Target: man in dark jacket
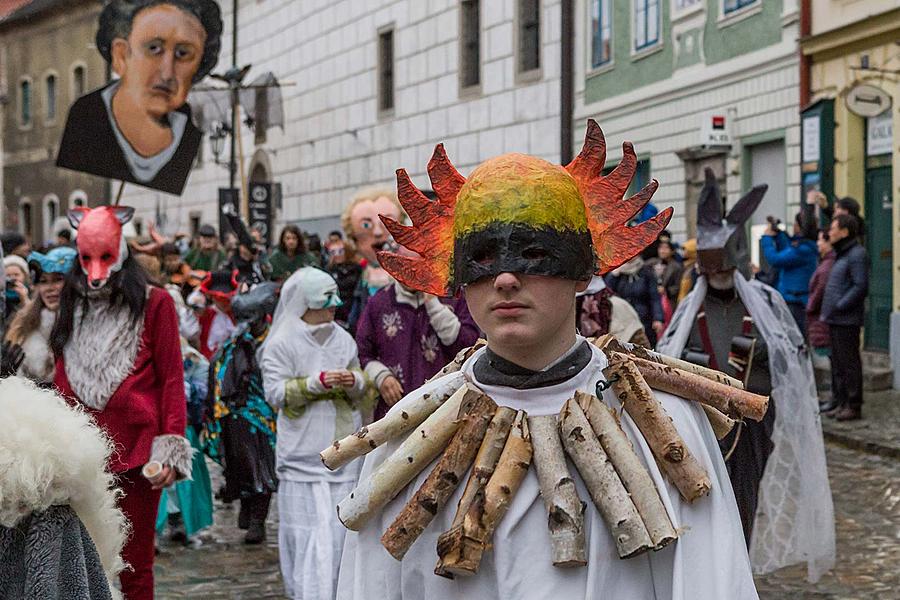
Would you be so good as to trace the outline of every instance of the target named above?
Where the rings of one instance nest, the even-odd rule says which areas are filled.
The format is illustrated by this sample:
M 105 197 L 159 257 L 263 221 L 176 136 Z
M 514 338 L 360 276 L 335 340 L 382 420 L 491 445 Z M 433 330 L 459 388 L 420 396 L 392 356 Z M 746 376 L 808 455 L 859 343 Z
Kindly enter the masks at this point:
M 821 309 L 821 319 L 829 325 L 832 351 L 832 385 L 834 406 L 824 414 L 842 421 L 860 419 L 862 402 L 862 368 L 859 343 L 860 330 L 864 317 L 864 304 L 868 289 L 867 256 L 857 238 L 859 221 L 851 215 L 842 213 L 832 220 L 829 230 L 829 238 L 836 254 L 836 259 L 828 278 Z

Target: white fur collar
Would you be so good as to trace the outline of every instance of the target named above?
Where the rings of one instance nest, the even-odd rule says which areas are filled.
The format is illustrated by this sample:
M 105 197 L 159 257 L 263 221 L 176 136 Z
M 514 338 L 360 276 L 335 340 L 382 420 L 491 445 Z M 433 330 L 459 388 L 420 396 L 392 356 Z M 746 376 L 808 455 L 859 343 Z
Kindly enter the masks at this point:
M 64 359 L 66 374 L 73 391 L 83 404 L 97 410 L 103 410 L 112 396 L 133 369 L 142 337 L 144 318 L 143 313 L 136 324 L 132 324 L 130 311 L 124 306 L 113 307 L 104 297 L 88 300 L 88 311 L 84 315 L 80 303 L 76 305 L 72 335 L 64 350 Z
M 51 391 L 39 389 L 33 384 L 19 376 L 0 380 L 0 412 L 3 416 L 4 432 L 0 439 L 0 526 L 12 527 L 27 515 L 44 510 L 53 505 L 69 504 L 83 523 L 96 547 L 115 598 L 120 597 L 111 584 L 124 566 L 119 554 L 127 536 L 128 524 L 123 514 L 116 506 L 117 497 L 113 476 L 108 470 L 108 458 L 113 448 L 112 443 L 85 411 L 72 408 Z
M 54 360 L 49 347 L 49 340 L 52 329 L 55 322 L 57 313 L 44 307 L 41 312 L 41 319 L 39 328 L 28 335 L 21 345 L 26 356 L 18 373 L 40 383 L 47 382 L 52 382 L 54 373 Z

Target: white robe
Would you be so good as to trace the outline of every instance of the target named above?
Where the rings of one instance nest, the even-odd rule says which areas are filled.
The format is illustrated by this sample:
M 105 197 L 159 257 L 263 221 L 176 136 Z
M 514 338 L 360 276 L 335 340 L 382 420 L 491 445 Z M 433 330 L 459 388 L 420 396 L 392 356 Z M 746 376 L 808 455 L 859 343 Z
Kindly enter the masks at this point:
M 766 344 L 769 357 L 772 389 L 770 401 L 775 402 L 776 416 L 772 438 L 774 449 L 767 462 L 759 488 L 759 500 L 750 547 L 754 572 L 767 573 L 792 564 L 807 562 L 807 578 L 813 583 L 834 566 L 835 558 L 835 530 L 832 499 L 828 475 L 812 365 L 803 337 L 781 295 L 774 289 L 756 280 L 748 281 L 736 271 L 734 278 L 735 288 Z M 706 296 L 707 284 L 705 277 L 699 277 L 691 293 L 680 303 L 664 336 L 656 349 L 663 354 L 680 357 L 687 343 L 698 312 Z
M 380 537 L 431 471 L 427 468 L 359 532 L 347 532 L 337 596 L 340 600 L 454 600 L 544 600 L 550 598 L 597 600 L 757 600 L 733 491 L 716 439 L 700 406 L 665 393 L 657 394 L 693 454 L 711 477 L 712 493 L 689 504 L 680 499 L 677 489 L 663 478 L 646 443 L 627 414 L 622 413 L 622 425 L 653 478 L 680 538 L 663 550 L 624 560 L 619 559 L 609 530 L 589 496 L 575 467 L 569 463 L 581 499 L 588 504 L 584 515 L 589 564 L 584 568 L 562 569 L 552 566 L 546 511 L 532 466 L 494 535 L 492 548 L 486 553 L 477 575 L 450 580 L 434 575 L 437 537 L 449 528 L 465 483 L 461 483 L 455 493 L 399 563 L 380 545 Z M 495 386 L 479 385 L 497 404 L 522 409 L 535 416 L 558 413 L 564 402 L 578 390 L 593 393 L 607 359 L 595 348 L 592 361 L 577 377 L 558 385 L 527 391 Z M 373 451 L 365 460 L 361 477 L 366 478 L 403 440 L 395 440 Z M 608 405 L 620 411 L 621 405 L 609 390 L 602 397 Z M 472 368 L 482 349 L 462 367 L 468 378 L 473 379 Z M 402 410 L 409 396 L 391 410 Z M 439 386 L 439 380 L 423 387 Z

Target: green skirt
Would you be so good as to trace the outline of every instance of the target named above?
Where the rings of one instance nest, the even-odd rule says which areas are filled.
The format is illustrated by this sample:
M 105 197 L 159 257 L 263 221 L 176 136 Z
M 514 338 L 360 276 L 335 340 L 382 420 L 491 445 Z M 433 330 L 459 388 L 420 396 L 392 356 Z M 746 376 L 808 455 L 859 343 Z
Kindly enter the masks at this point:
M 186 428 L 186 437 L 196 451 L 193 458 L 192 467 L 192 480 L 185 479 L 162 491 L 156 523 L 157 534 L 162 534 L 167 521 L 170 503 L 175 505 L 182 517 L 187 535 L 190 537 L 213 523 L 213 510 L 211 484 L 204 454 L 201 450 L 199 440 L 191 425 Z

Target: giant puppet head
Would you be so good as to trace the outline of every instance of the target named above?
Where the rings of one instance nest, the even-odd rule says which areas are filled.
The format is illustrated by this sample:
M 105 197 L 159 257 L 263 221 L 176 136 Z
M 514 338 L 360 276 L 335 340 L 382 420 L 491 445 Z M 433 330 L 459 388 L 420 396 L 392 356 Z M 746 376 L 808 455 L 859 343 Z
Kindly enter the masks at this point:
M 474 170 L 467 181 L 448 160 L 442 145 L 437 146 L 427 169 L 438 200 L 431 201 L 414 186 L 405 170 L 397 170 L 398 195 L 414 226 L 405 226 L 383 215 L 382 220 L 399 244 L 419 255 L 412 257 L 384 251 L 378 254 L 381 265 L 406 287 L 441 296 L 453 295 L 461 286 L 504 272 L 530 273 L 586 281 L 594 274 L 604 274 L 634 257 L 657 237 L 671 219 L 672 208 L 633 228 L 626 223 L 648 203 L 659 184 L 654 180 L 632 197 L 624 198 L 636 169 L 636 157 L 631 143 L 623 143 L 623 159 L 609 175 L 602 176 L 607 144 L 597 123 L 589 119 L 584 146 L 580 154 L 564 168 L 535 157 L 511 153 L 487 160 Z
M 700 195 L 697 214 L 697 263 L 699 271 L 706 275 L 728 272 L 736 268 L 747 277 L 749 273 L 750 252 L 744 225 L 761 202 L 769 186 L 763 184 L 755 187 L 740 199 L 725 216 L 722 196 L 714 172 L 709 168 L 705 168 L 705 183 Z
M 88 288 L 92 290 L 98 290 L 104 287 L 112 275 L 121 269 L 128 255 L 128 249 L 123 232 L 123 226 L 133 218 L 134 208 L 121 206 L 102 206 L 93 209 L 80 207 L 69 210 L 68 215 L 71 226 L 78 231 L 76 242 L 79 263 L 86 276 Z
M 346 236 L 359 256 L 366 259 L 370 265 L 377 265 L 377 251 L 385 249 L 385 244 L 389 243 L 391 239 L 389 231 L 380 223 L 379 216 L 383 215 L 395 221 L 403 221 L 403 211 L 395 193 L 392 190 L 378 187 L 364 189 L 357 193 L 351 203 L 342 214 L 342 227 Z

